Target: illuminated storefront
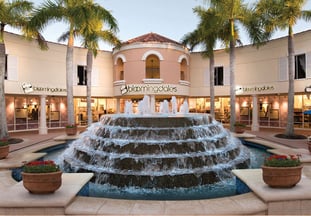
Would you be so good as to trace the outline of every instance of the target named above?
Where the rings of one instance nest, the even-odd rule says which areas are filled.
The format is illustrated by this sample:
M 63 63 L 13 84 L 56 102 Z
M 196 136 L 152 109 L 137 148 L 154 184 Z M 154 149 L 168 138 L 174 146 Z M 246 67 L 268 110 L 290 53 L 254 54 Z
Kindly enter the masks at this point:
M 103 114 L 124 113 L 126 101 L 131 101 L 133 105 L 133 113 L 138 113 L 138 102 L 143 99 L 144 95 L 149 95 L 152 106 L 152 112 L 160 112 L 160 103 L 165 100 L 170 101 L 172 96 L 176 96 L 178 107 L 186 100 L 189 105 L 189 112 L 210 113 L 209 60 L 203 57 L 200 52 L 191 53 L 179 43 L 154 33 L 150 33 L 130 40 L 123 43 L 121 47 L 110 52 L 101 50 L 94 60 L 92 76 L 92 122 L 98 121 Z M 50 48 L 47 52 L 37 49 L 36 44 L 23 40 L 21 36 L 6 32 L 7 62 L 5 86 L 8 126 L 10 131 L 38 130 L 43 134 L 47 129 L 60 128 L 65 126 L 67 122 L 66 64 L 65 60 L 66 46 L 61 44 L 49 43 Z M 288 88 L 286 48 L 287 44 L 286 38 L 279 38 L 258 49 L 248 46 L 237 48 L 236 53 L 236 119 L 250 126 L 254 129 L 261 127 L 269 127 L 284 128 L 287 124 L 287 94 Z M 311 101 L 310 92 L 305 90 L 310 85 L 311 75 L 311 49 L 310 45 L 311 31 L 307 31 L 296 35 L 295 47 L 297 51 L 295 58 L 295 97 L 294 124 L 296 128 L 311 128 L 311 117 L 302 113 L 306 110 L 311 109 Z M 225 124 L 229 123 L 230 116 L 229 55 L 223 50 L 216 50 L 215 55 L 214 87 L 215 95 L 215 118 Z M 86 82 L 86 56 L 87 50 L 83 48 L 74 48 L 74 109 L 76 124 L 83 126 L 87 125 Z

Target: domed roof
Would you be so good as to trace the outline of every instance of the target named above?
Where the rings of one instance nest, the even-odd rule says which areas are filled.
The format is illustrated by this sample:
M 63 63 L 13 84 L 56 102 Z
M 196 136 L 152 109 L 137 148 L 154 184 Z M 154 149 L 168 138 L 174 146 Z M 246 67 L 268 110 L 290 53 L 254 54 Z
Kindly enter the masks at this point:
M 140 43 L 156 42 L 165 43 L 171 43 L 180 45 L 182 44 L 175 41 L 158 34 L 151 32 L 152 33 L 145 34 L 129 40 L 123 43 L 124 44 Z

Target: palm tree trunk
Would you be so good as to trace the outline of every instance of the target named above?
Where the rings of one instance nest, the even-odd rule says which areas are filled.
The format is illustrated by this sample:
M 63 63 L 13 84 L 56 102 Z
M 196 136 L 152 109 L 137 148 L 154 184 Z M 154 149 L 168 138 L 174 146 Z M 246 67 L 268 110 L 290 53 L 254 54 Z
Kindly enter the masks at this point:
M 235 100 L 236 95 L 235 88 L 235 66 L 234 68 L 235 60 L 235 47 L 231 41 L 230 43 L 230 131 L 234 131 L 234 125 L 236 121 L 236 117 Z
M 215 101 L 214 84 L 214 61 L 215 63 L 213 52 L 210 56 L 210 113 L 214 118 L 215 116 Z
M 294 37 L 293 33 L 292 28 L 293 27 L 289 26 L 288 45 L 288 73 L 289 79 L 288 84 L 289 82 L 288 95 L 288 108 L 287 123 L 286 130 L 285 132 L 287 136 L 293 136 L 294 134 L 294 70 L 295 72 L 294 63 L 294 43 L 293 41 Z
M 232 133 L 235 129 L 234 125 L 236 121 L 236 117 L 235 100 L 236 93 L 235 90 L 236 89 L 235 82 L 235 38 L 234 33 L 235 35 L 234 26 L 234 20 L 231 20 L 231 29 L 230 48 L 230 52 L 229 50 L 230 56 L 230 131 L 232 131 Z
M 4 90 L 5 71 L 5 57 L 6 53 L 5 48 L 5 44 L 2 42 L 0 42 L 0 111 L 1 109 L 0 116 L 0 120 L 1 124 L 0 129 L 0 138 L 3 138 L 8 136 L 8 131 L 6 115 L 5 93 Z
M 91 84 L 92 76 L 91 78 L 92 72 L 93 58 L 93 54 L 91 50 L 89 49 L 88 48 L 87 57 L 87 111 L 88 121 L 88 125 L 89 127 L 92 123 L 92 115 L 91 98 Z
M 66 79 L 67 97 L 67 109 L 68 121 L 67 123 L 71 125 L 74 124 L 75 124 L 74 112 L 73 93 L 73 46 L 69 46 L 68 44 L 67 48 L 66 61 Z

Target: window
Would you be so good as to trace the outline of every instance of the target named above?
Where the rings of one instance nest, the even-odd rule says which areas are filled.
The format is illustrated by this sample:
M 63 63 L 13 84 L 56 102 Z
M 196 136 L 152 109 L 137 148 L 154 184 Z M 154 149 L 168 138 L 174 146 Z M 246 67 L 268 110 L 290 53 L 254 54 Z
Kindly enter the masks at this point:
M 186 59 L 183 59 L 180 64 L 180 80 L 186 80 L 187 78 L 186 71 L 187 73 L 187 63 Z
M 84 66 L 78 65 L 77 70 L 78 81 L 78 85 L 87 85 L 87 73 L 86 66 Z
M 186 72 L 182 71 L 180 73 L 180 80 L 185 80 L 185 73 Z
M 220 67 L 215 67 L 214 70 L 214 84 L 215 86 L 219 86 L 224 85 L 223 72 L 224 70 L 222 66 Z
M 151 55 L 147 57 L 146 62 L 146 78 L 149 79 L 159 79 L 160 77 L 160 63 L 159 58 L 155 55 Z
M 124 64 L 121 58 L 118 58 L 117 63 L 117 80 L 122 80 L 126 79 L 124 77 Z
M 120 71 L 120 80 L 124 80 L 124 71 Z
M 293 78 L 297 79 L 301 79 L 306 78 L 306 59 L 305 54 L 300 54 L 302 55 L 296 55 L 295 58 L 295 77 Z

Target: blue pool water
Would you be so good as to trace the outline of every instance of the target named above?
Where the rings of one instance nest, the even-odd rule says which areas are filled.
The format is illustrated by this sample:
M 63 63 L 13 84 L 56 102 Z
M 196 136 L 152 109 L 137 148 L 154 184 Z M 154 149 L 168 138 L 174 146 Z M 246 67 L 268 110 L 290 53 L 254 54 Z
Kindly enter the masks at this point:
M 201 199 L 216 198 L 236 195 L 242 193 L 249 192 L 249 190 L 245 184 L 235 177 L 234 177 L 215 184 L 200 186 L 189 188 L 161 189 L 145 189 L 130 187 L 121 188 L 109 185 L 97 185 L 93 183 L 88 183 L 87 188 L 87 196 L 96 197 L 100 197 L 121 199 L 131 199 L 154 200 L 192 200 Z M 264 158 L 271 154 L 265 149 L 252 143 L 242 142 L 250 149 L 251 159 L 251 168 L 259 168 L 263 164 Z M 41 150 L 44 152 L 48 152 L 48 155 L 44 157 L 44 160 L 53 160 L 57 162 L 55 163 L 60 163 L 58 156 L 62 154 L 62 153 L 69 144 L 64 144 L 52 148 Z

